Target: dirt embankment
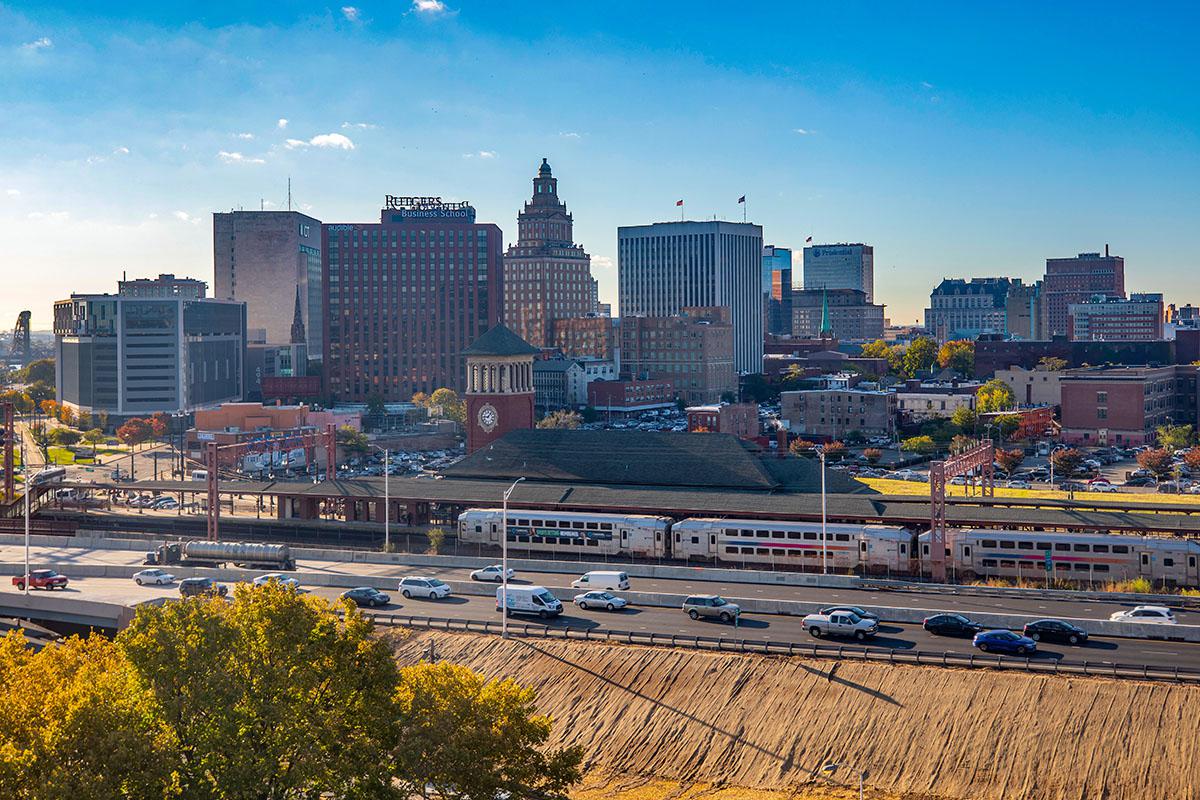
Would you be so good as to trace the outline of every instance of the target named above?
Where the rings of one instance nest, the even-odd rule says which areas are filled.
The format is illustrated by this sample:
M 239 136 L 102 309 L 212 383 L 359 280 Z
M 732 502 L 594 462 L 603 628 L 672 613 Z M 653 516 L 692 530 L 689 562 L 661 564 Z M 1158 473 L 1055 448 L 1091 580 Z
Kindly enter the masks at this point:
M 628 797 L 717 797 L 720 786 L 795 792 L 804 797 L 822 796 L 828 781 L 817 773 L 823 763 L 842 762 L 833 783 L 857 789 L 857 770 L 868 770 L 869 797 L 1175 800 L 1200 796 L 1200 687 L 961 670 L 700 653 L 649 648 L 424 633 L 396 644 L 403 663 L 427 657 L 432 638 L 438 657 L 464 664 L 489 675 L 512 677 L 537 689 L 541 708 L 555 719 L 556 731 L 565 742 L 584 746 L 592 775 L 616 775 L 637 791 Z M 587 797 L 620 796 L 615 784 L 605 791 L 593 784 Z M 668 788 L 658 795 L 638 780 L 652 778 Z

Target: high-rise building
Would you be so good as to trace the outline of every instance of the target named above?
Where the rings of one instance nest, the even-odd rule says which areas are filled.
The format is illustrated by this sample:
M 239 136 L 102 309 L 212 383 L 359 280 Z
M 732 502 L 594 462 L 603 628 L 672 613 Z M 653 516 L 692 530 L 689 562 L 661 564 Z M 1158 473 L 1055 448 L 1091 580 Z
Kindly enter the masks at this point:
M 618 361 L 619 344 L 616 339 L 614 320 L 609 316 L 594 316 L 555 319 L 552 328 L 553 334 L 552 345 L 564 354 L 567 358 Z
M 1007 332 L 1007 298 L 1013 282 L 1009 277 L 988 277 L 967 279 L 944 279 L 930 295 L 930 307 L 925 310 L 925 327 L 940 342 L 955 339 L 974 339 L 981 334 L 1003 334 Z
M 518 217 L 518 242 L 509 246 L 504 258 L 504 318 L 507 326 L 529 343 L 541 348 L 552 345 L 552 321 L 559 318 L 581 317 L 596 312 L 598 303 L 597 285 L 590 274 L 590 258 L 580 245 L 573 243 L 573 218 L 557 195 L 557 184 L 547 160 L 543 159 L 537 175 L 533 180 L 533 194 Z
M 773 334 L 790 334 L 792 313 L 792 249 L 766 244 L 763 248 L 763 284 L 766 332 Z
M 762 368 L 764 330 L 762 284 L 762 228 L 754 224 L 719 221 L 680 221 L 618 228 L 618 273 L 620 314 L 623 322 L 628 317 L 666 317 L 678 315 L 684 308 L 723 306 L 730 309 L 733 332 L 735 370 L 740 373 L 759 373 Z
M 822 335 L 823 327 L 827 325 L 832 338 L 846 342 L 867 342 L 882 339 L 884 332 L 884 305 L 868 303 L 864 291 L 855 289 L 835 289 L 831 290 L 803 290 L 795 292 L 792 297 L 792 323 L 789 333 L 796 337 L 816 338 Z
M 1047 259 L 1042 291 L 1043 337 L 1068 334 L 1069 306 L 1073 303 L 1082 303 L 1094 295 L 1101 294 L 1111 297 L 1125 298 L 1124 271 L 1124 261 L 1122 257 L 1110 255 L 1106 244 L 1104 253 L 1082 253 L 1073 258 L 1055 258 Z
M 803 288 L 807 290 L 818 289 L 858 289 L 865 292 L 867 302 L 873 302 L 873 247 L 860 243 L 840 243 L 806 246 L 803 252 Z
M 1006 320 L 1006 333 L 1014 339 L 1035 340 L 1042 338 L 1042 281 L 1037 281 L 1032 284 L 1025 284 L 1019 279 L 1013 279 L 1005 302 Z
M 77 412 L 106 413 L 113 420 L 157 413 L 184 413 L 241 399 L 243 392 L 243 363 L 245 358 L 246 310 L 244 303 L 206 298 L 203 281 L 164 275 L 149 281 L 122 281 L 118 294 L 77 294 L 53 304 L 56 357 L 56 397 Z
M 445 386 L 460 391 L 466 386 L 466 347 L 499 322 L 502 294 L 502 233 L 494 223 L 475 224 L 475 210 L 467 202 L 447 203 L 436 197 L 387 197 L 380 223 L 324 224 L 324 278 L 326 290 L 326 390 L 337 401 L 362 402 L 375 395 L 392 402 L 407 401 L 415 392 L 429 392 Z
M 1068 306 L 1068 337 L 1074 341 L 1143 341 L 1164 339 L 1164 318 L 1163 295 L 1159 293 L 1132 293 L 1128 299 L 1107 297 L 1100 294 L 1080 303 L 1073 303 Z
M 634 379 L 669 379 L 686 402 L 692 404 L 717 402 L 722 396 L 736 391 L 737 381 L 734 366 L 734 331 L 729 308 L 715 307 L 681 309 L 680 315 L 657 317 L 621 316 L 621 371 Z
M 293 314 L 293 289 L 300 287 L 308 352 L 311 358 L 320 358 L 323 351 L 323 308 L 321 222 L 307 215 L 292 211 L 235 211 L 213 214 L 214 262 L 214 298 L 246 302 L 248 333 L 253 340 L 277 344 L 288 343 Z

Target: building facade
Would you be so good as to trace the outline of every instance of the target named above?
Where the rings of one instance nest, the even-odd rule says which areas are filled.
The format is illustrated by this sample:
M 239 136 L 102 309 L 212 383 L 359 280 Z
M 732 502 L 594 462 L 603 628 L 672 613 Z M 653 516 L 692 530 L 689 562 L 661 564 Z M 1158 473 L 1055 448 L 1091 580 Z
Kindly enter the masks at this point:
M 960 408 L 974 410 L 976 406 L 976 393 L 981 385 L 977 383 L 939 382 L 922 382 L 918 380 L 911 380 L 896 389 L 897 411 L 906 422 L 919 422 L 941 418 L 950 418 Z
M 583 368 L 577 361 L 566 359 L 539 359 L 533 361 L 533 379 L 535 395 L 535 410 L 543 414 L 560 409 L 577 409 L 585 405 L 587 400 L 587 377 Z
M 1061 379 L 1062 370 L 1052 370 L 1041 367 L 1028 369 L 1015 365 L 1007 368 L 995 370 L 994 377 L 1006 383 L 1012 390 L 1018 405 L 1029 406 L 1059 406 L 1062 401 Z
M 326 301 L 325 370 L 327 391 L 336 402 L 364 402 L 376 394 L 386 401 L 408 401 L 415 392 L 429 393 L 444 386 L 461 392 L 467 385 L 465 348 L 499 322 L 502 301 L 501 230 L 492 223 L 475 224 L 475 210 L 466 203 L 447 203 L 436 197 L 388 197 L 379 223 L 325 224 L 324 250 Z
M 510 246 L 504 256 L 504 319 L 507 326 L 532 345 L 539 347 L 553 346 L 553 323 L 555 319 L 581 317 L 597 312 L 598 287 L 590 272 L 590 257 L 581 246 L 573 242 L 573 218 L 557 195 L 557 184 L 547 160 L 543 159 L 537 175 L 533 180 L 533 194 L 518 217 L 518 241 Z
M 641 380 L 623 379 L 614 381 L 597 380 L 587 384 L 588 404 L 602 414 L 622 416 L 675 407 L 676 402 L 676 393 L 673 382 L 668 379 L 647 379 Z
M 1073 258 L 1057 258 L 1047 259 L 1042 291 L 1042 336 L 1049 337 L 1068 334 L 1069 306 L 1074 303 L 1080 303 L 1097 294 L 1113 297 L 1125 297 L 1124 260 L 1118 256 L 1110 256 L 1107 244 L 1104 253 L 1082 253 Z
M 822 325 L 827 323 L 834 339 L 841 341 L 856 343 L 870 342 L 882 338 L 885 324 L 884 306 L 870 303 L 864 291 L 856 289 L 805 290 L 792 293 L 792 313 L 791 336 L 814 338 L 822 335 Z
M 676 391 L 690 404 L 718 402 L 723 394 L 736 392 L 737 380 L 734 364 L 734 330 L 729 309 L 724 307 L 684 308 L 678 316 L 654 317 L 621 317 L 621 365 L 623 373 L 632 378 L 670 379 Z
M 289 331 L 293 316 L 292 302 L 293 290 L 298 286 L 301 294 L 303 318 L 307 335 L 306 345 L 311 358 L 320 359 L 323 352 L 324 300 L 322 261 L 322 223 L 314 218 L 294 211 L 234 211 L 213 214 L 214 298 L 246 302 L 248 335 L 257 341 L 282 344 L 289 342 Z
M 1042 338 L 1042 281 L 1037 281 L 1032 284 L 1025 284 L 1019 279 L 1013 279 L 1005 302 L 1006 316 L 1006 333 L 1013 338 L 1025 340 L 1034 340 Z
M 864 292 L 868 303 L 873 303 L 873 247 L 859 243 L 841 243 L 806 246 L 803 252 L 803 286 L 804 290 L 825 289 L 857 289 Z
M 790 432 L 803 438 L 823 440 L 841 440 L 854 431 L 866 436 L 893 436 L 897 411 L 896 396 L 889 392 L 843 388 L 781 392 L 781 417 L 787 423 Z
M 765 245 L 762 252 L 763 270 L 764 314 L 766 333 L 771 334 L 787 334 L 791 331 L 793 279 L 792 274 L 792 249 L 772 245 Z
M 719 221 L 703 222 L 686 221 L 618 228 L 618 273 L 621 323 L 628 317 L 668 317 L 678 315 L 684 308 L 724 306 L 730 309 L 733 332 L 734 369 L 740 373 L 757 373 L 761 368 L 764 333 L 762 282 L 762 229 L 759 225 Z
M 925 324 L 928 331 L 940 342 L 958 339 L 972 340 L 983 334 L 1006 334 L 1008 310 L 1007 301 L 1013 281 L 1005 276 L 967 279 L 944 279 L 930 295 L 930 307 L 925 310 Z
M 585 317 L 553 319 L 553 346 L 569 358 L 584 358 L 617 361 L 619 346 L 616 336 L 614 321 L 611 317 L 594 315 Z
M 685 409 L 689 432 L 725 433 L 745 439 L 751 439 L 760 435 L 760 428 L 757 403 L 724 403 L 711 405 L 692 406 Z
M 1158 426 L 1170 424 L 1186 424 L 1194 426 L 1199 422 L 1197 400 L 1197 366 L 1180 365 L 1160 367 L 1139 366 L 1064 370 L 1061 376 L 1062 400 L 1061 404 L 1062 442 L 1086 446 L 1137 446 L 1154 443 Z
M 467 452 L 471 453 L 496 441 L 512 430 L 532 428 L 534 423 L 534 402 L 533 363 L 537 350 L 500 323 L 475 340 L 465 351 L 468 375 L 465 395 L 467 438 Z
M 162 285 L 174 281 L 178 286 L 146 294 L 146 282 L 123 282 L 131 294 L 75 295 L 54 304 L 57 399 L 77 412 L 104 413 L 115 419 L 164 413 L 184 413 L 242 399 L 244 392 L 243 372 L 246 332 L 246 308 L 244 303 L 204 298 L 203 282 L 161 276 L 156 281 Z
M 1068 337 L 1074 341 L 1149 341 L 1164 339 L 1164 316 L 1163 295 L 1159 293 L 1132 293 L 1128 299 L 1109 297 L 1101 295 L 1094 296 L 1081 303 L 1073 303 L 1068 306 Z

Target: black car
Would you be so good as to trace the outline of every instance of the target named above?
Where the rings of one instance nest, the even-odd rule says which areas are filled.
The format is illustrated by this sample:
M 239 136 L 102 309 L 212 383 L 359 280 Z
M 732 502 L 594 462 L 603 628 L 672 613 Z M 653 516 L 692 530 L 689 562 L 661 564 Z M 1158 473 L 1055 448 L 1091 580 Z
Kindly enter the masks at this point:
M 963 615 L 949 613 L 931 616 L 923 621 L 923 627 L 927 632 L 937 635 L 965 637 L 971 637 L 985 629 L 981 624 L 973 622 Z
M 179 592 L 183 598 L 206 595 L 223 597 L 227 595 L 229 589 L 226 585 L 214 582 L 211 578 L 203 577 L 185 578 L 179 582 Z
M 350 600 L 360 607 L 371 607 L 384 606 L 390 603 L 390 596 L 380 590 L 370 587 L 358 587 L 346 591 L 341 594 L 341 598 Z
M 1049 619 L 1044 619 L 1025 624 L 1022 634 L 1036 641 L 1056 641 L 1068 643 L 1072 645 L 1086 643 L 1089 635 L 1084 629 L 1064 621 Z
M 838 605 L 836 606 L 831 606 L 820 609 L 819 613 L 823 615 L 828 615 L 837 612 L 847 612 L 852 613 L 863 619 L 872 620 L 880 619 L 876 613 L 868 611 L 856 606 L 846 605 Z
M 1130 478 L 1124 482 L 1124 485 L 1130 487 L 1148 487 L 1155 486 L 1156 482 L 1154 478 L 1149 476 L 1136 476 Z

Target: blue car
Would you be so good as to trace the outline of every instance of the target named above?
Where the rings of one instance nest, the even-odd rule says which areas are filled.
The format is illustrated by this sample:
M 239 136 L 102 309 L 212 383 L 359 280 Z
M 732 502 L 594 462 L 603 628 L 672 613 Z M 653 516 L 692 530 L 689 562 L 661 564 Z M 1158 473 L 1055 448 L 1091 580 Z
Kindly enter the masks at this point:
M 984 652 L 993 652 L 1017 655 L 1029 655 L 1036 652 L 1037 644 L 1033 639 L 1020 635 L 1008 630 L 991 630 L 978 633 L 973 640 L 973 645 Z

